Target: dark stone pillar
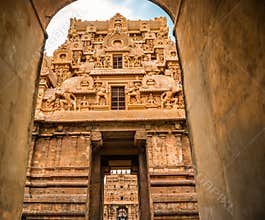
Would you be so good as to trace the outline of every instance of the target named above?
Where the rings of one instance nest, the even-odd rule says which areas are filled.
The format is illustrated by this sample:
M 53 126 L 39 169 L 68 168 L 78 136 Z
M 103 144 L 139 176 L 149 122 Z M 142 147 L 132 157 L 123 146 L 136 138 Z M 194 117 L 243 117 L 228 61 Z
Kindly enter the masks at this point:
M 102 190 L 103 182 L 103 175 L 101 163 L 101 150 L 96 147 L 94 147 L 92 154 L 91 172 L 90 187 L 90 194 L 89 215 L 89 219 L 94 220 L 94 219 L 101 220 L 103 219 L 103 205 L 102 207 L 103 199 L 103 188 Z
M 143 220 L 150 220 L 151 218 L 150 199 L 149 188 L 148 173 L 147 162 L 146 158 L 145 147 L 141 147 L 139 150 L 139 157 L 138 155 L 139 163 L 138 182 L 139 189 L 138 187 L 139 193 L 139 209 L 140 219 Z

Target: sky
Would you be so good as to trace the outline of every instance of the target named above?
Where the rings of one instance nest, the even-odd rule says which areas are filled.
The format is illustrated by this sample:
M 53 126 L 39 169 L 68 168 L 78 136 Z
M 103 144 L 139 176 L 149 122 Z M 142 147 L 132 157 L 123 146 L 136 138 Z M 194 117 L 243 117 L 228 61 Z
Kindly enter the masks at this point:
M 69 26 L 70 22 L 70 18 L 75 17 L 84 20 L 108 20 L 112 17 L 117 13 L 121 14 L 128 19 L 132 20 L 145 19 L 147 20 L 162 16 L 168 17 L 167 18 L 169 29 L 169 33 L 172 40 L 173 40 L 173 25 L 172 21 L 166 12 L 162 9 L 153 3 L 147 0 L 97 0 L 93 1 L 89 0 L 79 0 L 68 5 L 59 11 L 52 19 L 47 28 L 48 40 L 46 41 L 45 50 L 48 56 L 51 56 L 54 50 L 59 46 L 64 43 L 67 36 Z

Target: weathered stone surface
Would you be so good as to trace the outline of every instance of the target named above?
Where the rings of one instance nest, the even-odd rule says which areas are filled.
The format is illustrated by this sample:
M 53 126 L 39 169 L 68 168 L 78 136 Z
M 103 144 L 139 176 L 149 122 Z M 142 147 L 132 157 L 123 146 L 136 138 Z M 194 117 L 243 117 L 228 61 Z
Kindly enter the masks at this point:
M 265 202 L 261 192 L 265 192 L 264 177 L 264 120 L 264 66 L 264 18 L 264 4 L 257 1 L 214 1 L 202 1 L 198 3 L 191 1 L 183 1 L 181 12 L 176 28 L 184 75 L 184 87 L 187 104 L 187 114 L 191 130 L 194 156 L 196 161 L 198 174 L 198 192 L 199 208 L 202 219 L 259 219 L 264 218 L 265 214 L 263 206 Z
M 0 93 L 0 119 L 1 123 L 0 132 L 0 191 L 0 219 L 18 219 L 22 208 L 23 192 L 26 170 L 28 148 L 30 141 L 32 121 L 33 96 L 35 92 L 35 83 L 38 73 L 38 64 L 41 57 L 41 48 L 44 43 L 44 35 L 40 27 L 36 16 L 29 1 L 11 1 L 1 1 L 0 14 L 1 14 L 0 25 L 0 44 L 1 48 L 0 61 L 1 68 Z M 22 63 L 22 58 L 28 61 Z

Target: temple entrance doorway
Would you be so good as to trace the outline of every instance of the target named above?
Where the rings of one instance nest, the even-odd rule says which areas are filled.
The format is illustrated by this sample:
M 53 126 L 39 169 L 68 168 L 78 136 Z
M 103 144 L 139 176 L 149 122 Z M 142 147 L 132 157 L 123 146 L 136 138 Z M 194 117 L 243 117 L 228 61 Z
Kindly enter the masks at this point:
M 94 144 L 93 143 L 90 185 L 90 201 L 89 215 L 92 220 L 97 216 L 104 220 L 135 220 L 150 219 L 149 190 L 147 172 L 147 166 L 145 150 L 145 146 L 137 145 L 134 140 L 135 131 L 104 131 L 102 134 L 102 145 Z
M 139 187 L 138 180 L 138 175 L 139 171 L 138 166 L 138 160 L 137 156 L 109 156 L 102 158 L 102 162 L 104 173 L 104 210 L 104 214 L 103 219 L 106 220 L 110 219 L 125 220 L 139 220 L 139 212 L 138 191 Z

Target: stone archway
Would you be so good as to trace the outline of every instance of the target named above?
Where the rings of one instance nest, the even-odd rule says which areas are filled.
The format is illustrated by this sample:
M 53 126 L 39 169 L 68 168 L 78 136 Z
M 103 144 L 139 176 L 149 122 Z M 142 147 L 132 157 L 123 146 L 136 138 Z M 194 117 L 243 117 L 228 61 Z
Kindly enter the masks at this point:
M 173 17 L 184 75 L 184 85 L 194 156 L 197 165 L 199 176 L 197 184 L 198 188 L 201 219 L 261 219 L 265 216 L 263 207 L 265 186 L 263 182 L 264 178 L 264 107 L 264 76 L 263 72 L 264 60 L 264 5 L 258 1 L 218 2 L 201 1 L 200 3 L 190 1 L 158 0 L 154 2 L 161 6 Z M 1 167 L 0 182 L 1 186 L 0 209 L 1 219 L 17 219 L 20 213 L 23 197 L 23 183 L 26 167 L 27 148 L 31 127 L 32 111 L 35 82 L 38 78 L 39 62 L 44 41 L 46 25 L 55 12 L 71 1 L 18 1 L 13 0 L 1 2 L 1 57 L 1 106 Z

